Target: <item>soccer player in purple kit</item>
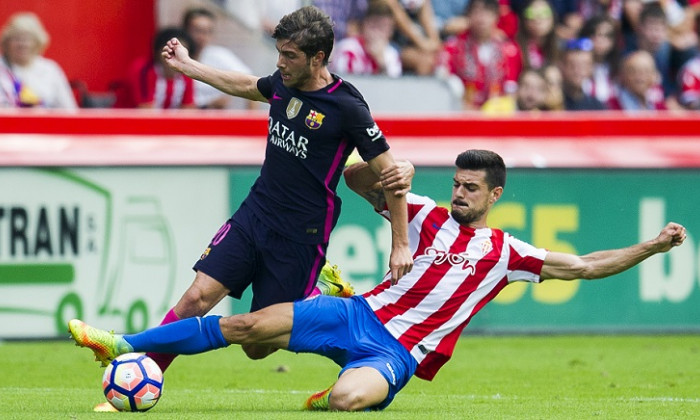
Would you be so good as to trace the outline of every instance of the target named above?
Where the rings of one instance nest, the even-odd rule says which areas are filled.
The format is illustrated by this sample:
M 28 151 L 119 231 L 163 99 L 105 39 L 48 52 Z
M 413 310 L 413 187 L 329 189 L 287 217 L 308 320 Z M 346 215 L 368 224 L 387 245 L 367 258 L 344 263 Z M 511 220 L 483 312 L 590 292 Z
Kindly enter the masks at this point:
M 264 163 L 261 172 L 241 206 L 219 231 L 194 267 L 196 276 L 192 284 L 163 320 L 162 324 L 208 313 L 226 295 L 239 298 L 248 285 L 253 285 L 252 311 L 280 302 L 289 302 L 319 293 L 315 286 L 323 267 L 330 234 L 339 217 L 341 201 L 335 191 L 348 156 L 355 148 L 378 176 L 403 165 L 394 161 L 385 138 L 370 114 L 369 108 L 361 95 L 353 86 L 328 71 L 327 66 L 334 40 L 331 20 L 317 8 L 309 5 L 282 18 L 273 34 L 278 52 L 277 71 L 263 78 L 232 71 L 223 71 L 204 65 L 189 57 L 187 49 L 174 37 L 161 50 L 166 65 L 178 72 L 211 85 L 228 94 L 270 103 L 268 138 Z M 412 269 L 412 258 L 408 248 L 406 203 L 404 194 L 399 191 L 404 184 L 394 176 L 387 184 L 386 201 L 391 212 L 392 246 L 389 268 L 395 281 Z M 251 345 L 243 348 L 251 359 L 263 358 L 276 349 Z M 165 371 L 175 355 L 150 354 Z M 404 170 L 407 175 L 413 168 L 407 163 Z

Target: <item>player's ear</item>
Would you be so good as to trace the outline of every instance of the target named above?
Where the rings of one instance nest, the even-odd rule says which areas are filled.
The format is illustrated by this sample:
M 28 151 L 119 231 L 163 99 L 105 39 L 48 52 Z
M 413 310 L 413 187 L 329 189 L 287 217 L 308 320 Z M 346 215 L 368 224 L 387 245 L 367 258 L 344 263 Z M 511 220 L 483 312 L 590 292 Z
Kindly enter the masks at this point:
M 491 190 L 490 204 L 494 204 L 495 202 L 499 200 L 503 192 L 503 187 L 499 186 Z
M 311 63 L 312 65 L 317 66 L 322 66 L 325 58 L 325 53 L 322 51 L 318 51 L 312 58 Z

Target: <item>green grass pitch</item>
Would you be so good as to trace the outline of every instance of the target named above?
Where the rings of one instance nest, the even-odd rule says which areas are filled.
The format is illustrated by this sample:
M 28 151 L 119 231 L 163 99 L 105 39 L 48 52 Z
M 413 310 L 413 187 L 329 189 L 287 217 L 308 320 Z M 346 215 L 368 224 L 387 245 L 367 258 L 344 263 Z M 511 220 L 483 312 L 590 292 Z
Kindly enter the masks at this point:
M 482 336 L 461 338 L 452 360 L 440 372 L 432 383 L 414 378 L 385 411 L 374 413 L 308 413 L 300 408 L 307 395 L 331 385 L 339 369 L 328 360 L 315 355 L 298 355 L 281 351 L 261 361 L 248 361 L 238 346 L 205 354 L 179 357 L 166 373 L 164 395 L 155 407 L 147 413 L 91 413 L 92 405 L 104 401 L 100 387 L 102 371 L 88 350 L 75 347 L 69 340 L 44 342 L 0 342 L 0 419 L 92 419 L 96 418 L 201 419 L 317 419 L 353 417 L 387 419 L 686 419 L 700 418 L 700 335 L 644 336 L 568 336 Z

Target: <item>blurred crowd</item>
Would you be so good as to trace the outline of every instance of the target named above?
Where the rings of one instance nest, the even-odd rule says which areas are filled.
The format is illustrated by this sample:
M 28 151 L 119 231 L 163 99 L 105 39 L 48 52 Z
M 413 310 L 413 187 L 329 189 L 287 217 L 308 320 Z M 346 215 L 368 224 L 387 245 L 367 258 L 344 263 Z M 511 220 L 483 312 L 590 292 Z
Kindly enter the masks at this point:
M 375 75 L 397 78 L 407 74 L 458 80 L 464 109 L 496 114 L 541 110 L 623 110 L 629 112 L 648 110 L 700 109 L 700 50 L 698 46 L 700 0 L 319 0 L 275 1 L 255 0 L 261 31 L 272 31 L 277 17 L 311 2 L 333 18 L 336 41 L 330 63 L 330 70 L 338 74 Z M 180 26 L 160 29 L 154 37 L 152 55 L 134 62 L 123 79 L 113 85 L 114 107 L 187 108 L 255 108 L 255 103 L 239 102 L 206 85 L 171 72 L 160 62 L 160 49 L 167 39 L 178 36 L 197 60 L 221 69 L 252 72 L 230 49 L 211 44 L 216 28 L 216 15 L 204 7 L 185 12 Z M 0 106 L 33 106 L 76 108 L 81 99 L 57 63 L 41 55 L 50 39 L 38 18 L 32 13 L 18 13 L 6 22 L 0 35 Z M 235 1 L 218 0 L 224 9 Z
M 700 55 L 696 17 L 700 3 L 696 0 L 368 0 L 355 2 L 366 4 L 365 12 L 337 44 L 332 61 L 333 70 L 339 73 L 400 75 L 409 74 L 457 77 L 461 81 L 464 110 L 480 110 L 494 114 L 533 110 L 623 110 L 632 112 L 640 110 L 700 109 Z

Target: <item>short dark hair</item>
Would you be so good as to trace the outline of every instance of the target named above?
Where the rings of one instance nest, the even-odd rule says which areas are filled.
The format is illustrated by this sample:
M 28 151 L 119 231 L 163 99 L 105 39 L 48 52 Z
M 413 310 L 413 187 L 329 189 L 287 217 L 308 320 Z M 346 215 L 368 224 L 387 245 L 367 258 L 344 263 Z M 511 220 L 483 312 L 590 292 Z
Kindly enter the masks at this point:
M 498 0 L 470 0 L 466 8 L 465 14 L 469 15 L 476 4 L 480 4 L 497 15 L 501 14 L 500 13 L 500 5 Z
M 486 174 L 485 178 L 488 185 L 489 189 L 493 189 L 498 186 L 505 187 L 506 179 L 506 168 L 503 159 L 497 153 L 487 150 L 472 149 L 461 153 L 457 156 L 455 163 L 458 168 L 466 170 L 485 170 Z
M 659 2 L 650 2 L 643 5 L 638 18 L 639 23 L 643 23 L 650 19 L 660 19 L 665 21 L 666 15 L 663 8 Z
M 189 26 L 192 20 L 198 17 L 203 16 L 208 18 L 215 22 L 217 16 L 211 11 L 205 8 L 192 8 L 187 10 L 183 16 L 182 26 L 186 31 Z
M 371 0 L 368 2 L 368 6 L 363 18 L 366 18 L 372 16 L 389 16 L 394 17 L 393 13 L 389 4 L 381 0 L 377 0 L 373 1 Z
M 325 55 L 323 64 L 327 65 L 333 47 L 334 37 L 332 23 L 329 17 L 319 9 L 313 6 L 306 6 L 291 13 L 283 17 L 278 24 L 271 37 L 277 40 L 288 40 L 294 42 L 307 57 L 309 61 L 317 52 L 322 51 Z

